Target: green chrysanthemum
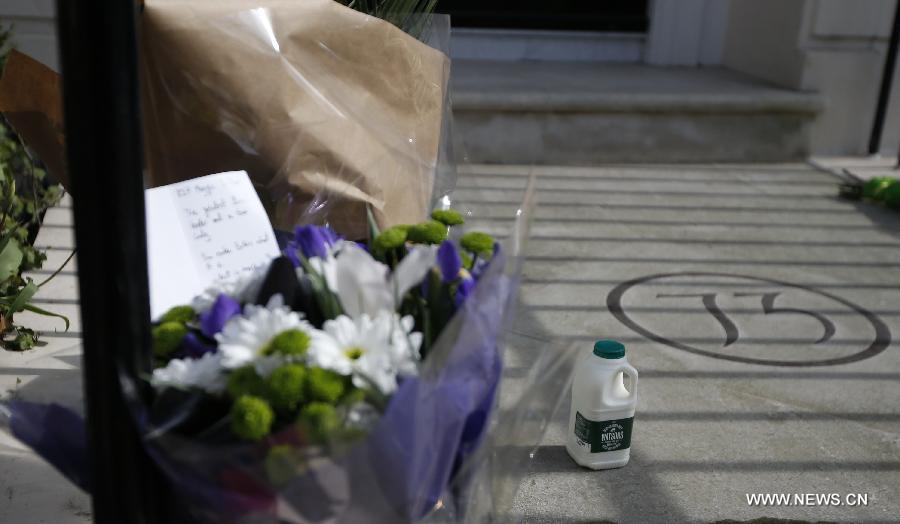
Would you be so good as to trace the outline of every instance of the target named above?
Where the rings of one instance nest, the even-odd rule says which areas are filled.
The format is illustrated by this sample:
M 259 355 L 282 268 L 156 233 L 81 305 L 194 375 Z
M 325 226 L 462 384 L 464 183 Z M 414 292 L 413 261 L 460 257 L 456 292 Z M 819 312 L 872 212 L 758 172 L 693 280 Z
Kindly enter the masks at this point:
M 460 243 L 461 247 L 470 252 L 484 256 L 492 256 L 495 240 L 491 235 L 481 232 L 474 231 L 464 234 L 460 239 Z
M 345 381 L 344 377 L 332 371 L 320 368 L 312 368 L 308 370 L 307 391 L 310 400 L 323 402 L 333 404 L 337 402 L 345 392 Z
M 404 244 L 407 238 L 407 228 L 396 226 L 385 230 L 374 239 L 373 246 L 378 251 L 383 252 L 400 247 Z
M 271 406 L 262 398 L 246 395 L 236 400 L 232 407 L 230 416 L 231 420 L 231 430 L 238 437 L 244 440 L 253 441 L 260 440 L 269 434 L 275 417 Z
M 267 390 L 266 380 L 260 377 L 253 366 L 246 366 L 233 371 L 229 374 L 226 387 L 227 391 L 232 398 L 236 399 L 245 396 L 265 397 Z
M 308 370 L 301 364 L 287 364 L 275 370 L 267 379 L 268 397 L 276 411 L 283 413 L 293 413 L 306 399 L 306 390 Z
M 408 240 L 415 243 L 426 244 L 439 244 L 447 238 L 447 226 L 440 222 L 434 220 L 430 220 L 413 226 L 409 230 L 407 234 Z
M 472 267 L 473 260 L 471 255 L 464 251 L 459 251 L 460 258 L 464 268 L 468 268 Z
M 178 322 L 165 322 L 152 329 L 153 347 L 154 356 L 162 358 L 166 358 L 176 351 L 184 338 L 188 331 L 187 327 L 182 323 Z
M 431 218 L 448 226 L 454 226 L 464 224 L 465 221 L 461 213 L 452 209 L 447 209 L 445 210 L 436 210 L 431 213 Z
M 299 419 L 300 424 L 308 431 L 312 440 L 319 443 L 327 441 L 330 436 L 340 427 L 341 423 L 340 419 L 334 407 L 329 404 L 321 402 L 312 402 L 303 408 L 300 414 Z
M 296 329 L 291 329 L 281 333 L 274 337 L 262 351 L 264 355 L 301 356 L 305 355 L 310 345 L 310 337 L 306 332 Z
M 367 395 L 367 391 L 364 389 L 354 387 L 350 387 L 345 393 L 340 402 L 346 405 L 352 405 L 366 400 Z
M 184 305 L 174 307 L 167 311 L 160 319 L 160 323 L 173 322 L 186 323 L 191 322 L 196 319 L 196 314 L 191 306 Z

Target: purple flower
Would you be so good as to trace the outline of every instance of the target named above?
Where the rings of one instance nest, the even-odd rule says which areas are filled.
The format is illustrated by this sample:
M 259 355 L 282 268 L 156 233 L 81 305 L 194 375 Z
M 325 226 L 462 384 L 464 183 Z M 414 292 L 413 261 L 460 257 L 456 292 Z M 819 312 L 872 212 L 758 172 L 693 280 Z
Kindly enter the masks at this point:
M 326 226 L 305 225 L 299 226 L 295 230 L 294 241 L 305 258 L 326 258 L 329 253 L 329 248 L 335 244 L 341 238 L 332 230 Z
M 195 332 L 191 331 L 183 338 L 180 354 L 180 358 L 190 358 L 197 359 L 201 358 L 204 354 L 214 352 L 216 351 L 216 346 L 201 339 Z
M 200 315 L 200 325 L 202 333 L 208 337 L 213 338 L 215 334 L 221 332 L 226 323 L 233 317 L 241 313 L 241 306 L 237 301 L 225 294 L 220 294 L 210 309 Z
M 454 297 L 454 301 L 456 308 L 460 307 L 465 300 L 472 292 L 475 289 L 476 283 L 475 279 L 471 278 L 463 278 L 460 282 L 456 290 L 456 293 Z
M 288 258 L 295 268 L 301 266 L 301 262 L 297 254 L 298 247 L 295 242 L 291 241 L 287 245 L 283 252 L 284 256 Z
M 443 282 L 448 283 L 456 280 L 459 276 L 460 269 L 462 268 L 462 262 L 460 257 L 454 244 L 450 241 L 445 240 L 440 246 L 437 253 L 437 260 L 441 273 Z

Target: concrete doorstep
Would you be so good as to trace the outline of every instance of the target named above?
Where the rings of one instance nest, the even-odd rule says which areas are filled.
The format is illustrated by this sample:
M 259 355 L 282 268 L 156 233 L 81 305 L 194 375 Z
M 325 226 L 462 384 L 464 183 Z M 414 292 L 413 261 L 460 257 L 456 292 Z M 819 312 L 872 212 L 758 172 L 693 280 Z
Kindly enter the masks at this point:
M 868 204 L 836 199 L 838 178 L 803 164 L 771 165 L 638 165 L 596 168 L 469 166 L 460 177 L 457 198 L 472 210 L 470 225 L 503 235 L 529 173 L 538 174 L 538 203 L 522 278 L 521 309 L 510 336 L 502 405 L 510 405 L 527 386 L 525 370 L 540 351 L 574 343 L 587 352 L 596 338 L 615 338 L 627 344 L 629 361 L 641 372 L 630 463 L 621 469 L 596 472 L 580 468 L 566 454 L 569 393 L 539 446 L 507 518 L 535 523 L 618 522 L 625 523 L 745 521 L 764 517 L 816 522 L 896 522 L 900 513 L 900 387 L 900 356 L 891 335 L 900 331 L 900 214 Z M 789 494 L 790 505 L 751 505 L 748 495 Z M 730 325 L 713 315 L 702 299 L 710 294 Z M 815 495 L 834 495 L 840 505 L 815 503 Z M 813 494 L 810 505 L 798 505 L 793 495 Z
M 560 62 L 504 62 L 456 60 L 451 74 L 454 125 L 460 137 L 460 161 L 476 163 L 562 165 L 593 165 L 618 162 L 767 162 L 805 159 L 809 146 L 809 125 L 823 106 L 819 95 L 777 88 L 720 68 L 703 69 L 623 64 Z
M 518 314 L 507 339 L 506 368 L 501 390 L 501 409 L 507 409 L 530 386 L 527 373 L 532 360 L 546 351 L 562 351 L 571 343 L 585 351 L 598 338 L 615 338 L 627 344 L 629 361 L 641 372 L 630 463 L 622 469 L 594 472 L 577 467 L 565 451 L 569 397 L 561 385 L 543 401 L 561 406 L 532 457 L 520 438 L 498 443 L 500 451 L 525 459 L 526 468 L 506 481 L 518 490 L 514 499 L 495 499 L 504 511 L 494 519 L 539 523 L 636 523 L 746 521 L 765 517 L 815 522 L 896 522 L 900 513 L 900 356 L 893 338 L 900 328 L 900 215 L 882 207 L 836 199 L 838 178 L 804 164 L 668 164 L 591 168 L 470 165 L 462 168 L 455 197 L 458 207 L 472 213 L 467 226 L 504 236 L 508 233 L 529 174 L 537 174 L 539 202 L 527 248 Z M 40 316 L 26 319 L 41 329 L 48 345 L 27 353 L 0 353 L 0 387 L 30 400 L 81 402 L 76 276 L 72 270 L 41 289 L 39 299 L 76 317 L 70 334 Z M 31 452 L 6 436 L 0 443 L 0 523 L 77 523 L 90 519 L 89 500 Z M 64 259 L 73 245 L 65 208 L 52 211 L 38 241 L 56 261 Z M 751 504 L 746 497 L 761 494 L 790 495 L 791 505 Z M 841 505 L 817 503 L 814 497 L 834 494 Z M 712 295 L 722 315 L 714 316 L 703 299 Z M 794 504 L 796 496 L 812 495 L 812 504 Z

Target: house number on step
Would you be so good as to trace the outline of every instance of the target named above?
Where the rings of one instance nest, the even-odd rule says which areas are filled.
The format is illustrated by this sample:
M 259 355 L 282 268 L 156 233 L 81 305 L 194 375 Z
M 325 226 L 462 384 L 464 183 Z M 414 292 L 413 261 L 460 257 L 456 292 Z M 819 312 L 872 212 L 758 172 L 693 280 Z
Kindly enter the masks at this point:
M 606 300 L 611 313 L 623 324 L 646 338 L 671 347 L 714 358 L 747 363 L 783 366 L 820 366 L 841 364 L 869 358 L 881 352 L 890 344 L 891 334 L 884 322 L 873 313 L 842 297 L 806 286 L 773 279 L 722 273 L 685 272 L 652 275 L 624 282 L 612 290 Z

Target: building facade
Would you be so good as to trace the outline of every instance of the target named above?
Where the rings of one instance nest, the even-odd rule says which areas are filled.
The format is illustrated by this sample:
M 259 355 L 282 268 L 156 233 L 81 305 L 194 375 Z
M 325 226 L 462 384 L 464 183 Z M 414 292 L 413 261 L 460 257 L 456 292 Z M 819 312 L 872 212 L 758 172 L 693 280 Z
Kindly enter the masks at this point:
M 438 10 L 450 13 L 454 20 L 453 58 L 470 61 L 504 61 L 575 62 L 587 68 L 603 64 L 632 64 L 663 68 L 725 68 L 776 87 L 801 93 L 818 93 L 823 104 L 809 126 L 807 152 L 818 155 L 859 155 L 867 153 L 897 0 L 621 0 L 609 1 L 569 0 L 557 2 L 518 1 L 512 9 L 497 1 L 441 0 Z M 20 49 L 54 68 L 58 67 L 53 18 L 54 0 L 6 0 L 0 4 L 0 23 L 14 25 L 14 39 Z M 900 141 L 900 80 L 894 82 L 879 152 L 896 155 Z

